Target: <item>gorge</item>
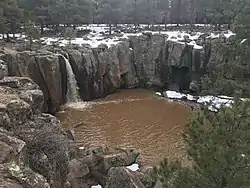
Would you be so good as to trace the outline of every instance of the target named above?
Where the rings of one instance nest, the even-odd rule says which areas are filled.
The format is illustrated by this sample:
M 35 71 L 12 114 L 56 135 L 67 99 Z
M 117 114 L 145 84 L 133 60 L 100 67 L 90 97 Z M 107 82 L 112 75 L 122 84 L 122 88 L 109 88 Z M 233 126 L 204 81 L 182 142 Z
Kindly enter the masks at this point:
M 154 34 L 146 33 L 138 36 L 132 36 L 128 39 L 110 47 L 102 45 L 96 48 L 83 47 L 65 48 L 67 47 L 56 48 L 47 46 L 37 51 L 19 51 L 3 48 L 0 52 L 0 57 L 3 61 L 2 64 L 8 67 L 8 76 L 26 76 L 31 78 L 39 85 L 43 92 L 45 97 L 44 110 L 53 114 L 58 111 L 61 105 L 67 102 L 67 94 L 71 93 L 73 100 L 76 100 L 76 94 L 73 88 L 75 87 L 74 78 L 75 77 L 79 91 L 80 98 L 83 100 L 90 100 L 106 96 L 118 89 L 133 88 L 140 88 L 173 89 L 179 91 L 189 91 L 198 92 L 199 88 L 196 83 L 198 83 L 201 76 L 207 71 L 211 71 L 216 61 L 225 61 L 225 54 L 221 54 L 217 49 L 218 44 L 234 39 L 230 39 L 226 40 L 226 36 L 222 34 L 219 38 L 209 38 L 203 34 L 196 36 L 195 39 L 189 39 L 189 34 L 185 34 L 178 40 L 174 39 L 170 40 L 167 34 Z M 201 46 L 198 48 L 194 45 L 189 44 L 188 41 L 196 41 Z M 69 66 L 68 61 L 72 68 L 74 74 L 73 76 Z M 69 57 L 67 61 L 64 56 Z
M 183 130 L 188 119 L 190 111 L 189 107 L 157 97 L 149 91 L 134 88 L 152 89 L 158 91 L 163 91 L 167 89 L 199 93 L 199 82 L 204 73 L 209 73 L 217 62 L 226 61 L 225 56 L 216 47 L 221 43 L 227 43 L 234 40 L 233 36 L 228 39 L 224 33 L 212 38 L 209 34 L 183 33 L 178 39 L 164 34 L 146 32 L 139 35 L 132 35 L 114 45 L 100 45 L 94 48 L 79 46 L 64 47 L 44 46 L 34 51 L 4 48 L 0 48 L 0 78 L 0 85 L 3 96 L 0 101 L 2 105 L 0 121 L 4 128 L 1 132 L 3 145 L 7 154 L 2 161 L 5 165 L 1 172 L 7 180 L 2 181 L 11 184 L 20 184 L 25 187 L 67 187 L 66 184 L 70 184 L 73 188 L 77 188 L 81 185 L 89 187 L 96 184 L 107 185 L 114 180 L 118 181 L 113 174 L 118 174 L 127 178 L 126 182 L 133 182 L 131 187 L 154 187 L 156 179 L 148 178 L 153 169 L 141 169 L 134 175 L 124 167 L 138 162 L 138 152 L 124 147 L 134 147 L 141 151 L 141 163 L 146 165 L 155 165 L 167 153 L 170 158 L 178 158 L 187 163 L 182 137 Z M 62 130 L 60 122 L 51 114 L 57 114 L 67 132 Z M 67 128 L 72 129 L 76 133 L 75 141 L 72 141 L 72 132 Z M 116 151 L 106 151 L 105 146 L 109 146 Z M 71 104 L 70 108 L 60 108 L 67 103 Z M 13 146 L 13 141 L 5 140 L 8 136 L 15 140 Z M 54 133 L 59 140 L 54 140 Z M 43 142 L 47 147 L 41 147 Z M 43 130 L 39 135 L 38 130 Z M 117 150 L 117 146 L 123 148 Z M 11 153 L 14 147 L 14 155 Z

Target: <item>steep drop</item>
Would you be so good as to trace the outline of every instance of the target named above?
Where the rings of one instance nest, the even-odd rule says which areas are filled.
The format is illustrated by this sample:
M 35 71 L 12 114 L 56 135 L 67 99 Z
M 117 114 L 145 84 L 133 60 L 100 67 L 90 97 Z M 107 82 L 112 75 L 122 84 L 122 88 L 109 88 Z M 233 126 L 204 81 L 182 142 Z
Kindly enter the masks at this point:
M 68 59 L 67 59 L 63 56 L 62 56 L 65 62 L 67 74 L 67 87 L 66 102 L 69 103 L 73 102 L 77 102 L 79 98 L 78 92 L 78 88 L 74 73 L 73 72 L 73 71 Z

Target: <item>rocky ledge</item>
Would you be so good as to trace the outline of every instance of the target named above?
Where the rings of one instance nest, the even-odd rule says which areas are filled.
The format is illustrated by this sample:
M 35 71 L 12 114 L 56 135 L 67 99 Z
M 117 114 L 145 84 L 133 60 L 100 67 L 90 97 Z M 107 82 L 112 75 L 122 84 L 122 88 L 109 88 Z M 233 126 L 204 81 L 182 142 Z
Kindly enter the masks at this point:
M 72 139 L 72 134 L 62 131 L 60 122 L 53 116 L 41 112 L 44 101 L 43 93 L 39 88 L 30 78 L 22 77 L 6 77 L 0 81 L 0 145 L 1 149 L 0 154 L 0 187 L 7 188 L 67 188 L 75 188 L 90 187 L 98 184 L 108 188 L 113 187 L 129 187 L 133 188 L 138 187 L 146 187 L 150 188 L 154 186 L 156 180 L 152 176 L 152 169 L 145 169 L 140 171 L 134 172 L 125 167 L 135 163 L 139 153 L 133 150 L 127 149 L 108 150 L 104 149 L 87 150 L 82 147 L 78 148 Z
M 206 72 L 212 70 L 215 63 L 227 60 L 218 48 L 218 44 L 232 41 L 234 37 L 227 39 L 224 35 L 217 38 L 208 38 L 204 35 L 190 34 L 183 36 L 179 40 L 164 34 L 159 34 L 145 33 L 138 36 L 131 36 L 123 41 L 109 47 L 105 45 L 100 45 L 96 48 L 84 47 L 61 47 L 45 46 L 37 51 L 17 51 L 4 48 L 0 49 L 0 77 L 9 76 L 18 76 L 31 78 L 41 89 L 44 95 L 43 112 L 55 113 L 63 103 L 70 101 L 67 99 L 72 82 L 68 78 L 75 78 L 79 93 L 81 100 L 90 100 L 96 98 L 103 97 L 115 91 L 116 89 L 142 87 L 162 89 L 189 90 L 196 92 L 200 89 L 198 85 L 201 76 Z

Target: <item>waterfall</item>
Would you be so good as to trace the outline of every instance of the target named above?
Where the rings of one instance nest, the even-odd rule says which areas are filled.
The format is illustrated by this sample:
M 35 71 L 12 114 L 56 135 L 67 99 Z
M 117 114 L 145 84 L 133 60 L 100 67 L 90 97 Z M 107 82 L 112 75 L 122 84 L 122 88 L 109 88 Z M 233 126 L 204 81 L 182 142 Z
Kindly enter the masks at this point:
M 77 84 L 74 73 L 73 72 L 73 71 L 68 59 L 67 59 L 63 56 L 62 56 L 65 62 L 67 74 L 67 90 L 66 99 L 67 101 L 65 102 L 69 103 L 73 102 L 77 102 L 79 98 L 78 93 L 78 89 Z

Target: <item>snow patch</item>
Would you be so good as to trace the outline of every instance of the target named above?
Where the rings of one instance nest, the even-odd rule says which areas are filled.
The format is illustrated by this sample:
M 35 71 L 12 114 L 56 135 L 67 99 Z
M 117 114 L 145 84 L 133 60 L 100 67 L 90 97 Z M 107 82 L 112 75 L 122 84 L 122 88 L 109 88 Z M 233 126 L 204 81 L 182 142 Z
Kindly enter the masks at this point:
M 165 91 L 164 93 L 167 95 L 164 95 L 171 99 L 183 99 L 181 98 L 186 97 L 186 95 L 175 91 Z
M 130 171 L 135 171 L 139 170 L 139 165 L 137 164 L 133 164 L 129 166 L 126 166 L 126 168 L 132 170 Z
M 233 97 L 226 96 L 220 95 L 222 96 L 194 96 L 189 94 L 185 94 L 174 91 L 165 91 L 164 94 L 165 97 L 172 99 L 185 99 L 187 100 L 196 102 L 200 104 L 208 105 L 208 109 L 215 112 L 223 105 L 227 106 L 225 107 L 230 107 L 234 101 L 233 98 Z
M 240 43 L 243 44 L 246 40 L 247 42 L 247 39 L 243 39 Z
M 217 109 L 218 109 L 223 105 L 227 106 L 225 107 L 230 107 L 234 101 L 232 99 L 228 99 L 212 96 L 201 96 L 203 97 L 199 97 L 199 100 L 198 98 L 197 103 L 206 104 L 204 105 L 209 105 L 208 109 L 212 111 L 215 111 L 216 113 Z
M 186 44 L 193 46 L 194 49 L 203 49 L 203 47 L 199 45 L 197 45 L 195 41 L 192 41 Z
M 230 38 L 232 36 L 236 35 L 236 34 L 229 30 L 228 31 L 227 33 L 224 33 L 224 35 L 226 38 Z
M 154 93 L 159 96 L 161 96 L 163 95 L 159 92 Z
M 100 185 L 93 185 L 95 186 L 91 186 L 91 188 L 102 188 L 102 186 Z

